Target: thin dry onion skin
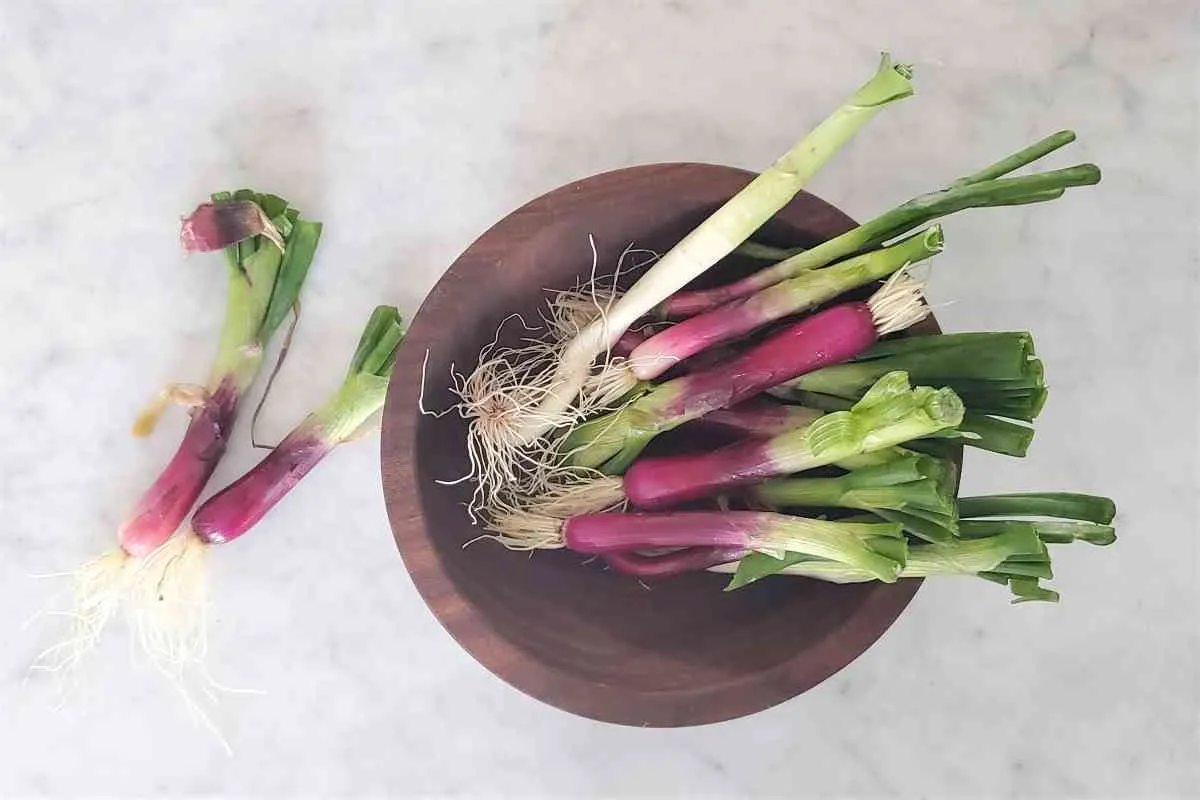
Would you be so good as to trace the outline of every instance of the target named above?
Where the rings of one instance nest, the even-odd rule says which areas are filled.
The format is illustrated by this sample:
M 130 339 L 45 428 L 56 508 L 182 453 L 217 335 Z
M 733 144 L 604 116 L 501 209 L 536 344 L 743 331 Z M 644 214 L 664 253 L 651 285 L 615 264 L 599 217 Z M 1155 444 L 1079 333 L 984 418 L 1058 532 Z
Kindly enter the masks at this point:
M 177 405 L 189 410 L 200 407 L 211 400 L 211 394 L 206 387 L 188 383 L 169 383 L 158 392 L 152 401 L 145 406 L 136 417 L 131 429 L 131 434 L 138 438 L 145 438 L 150 436 L 156 428 L 163 415 L 171 405 Z
M 220 250 L 258 236 L 262 236 L 283 251 L 285 246 L 283 237 L 264 211 L 260 204 L 252 200 L 240 200 L 228 199 L 209 202 L 200 205 L 181 222 L 180 243 L 186 254 Z

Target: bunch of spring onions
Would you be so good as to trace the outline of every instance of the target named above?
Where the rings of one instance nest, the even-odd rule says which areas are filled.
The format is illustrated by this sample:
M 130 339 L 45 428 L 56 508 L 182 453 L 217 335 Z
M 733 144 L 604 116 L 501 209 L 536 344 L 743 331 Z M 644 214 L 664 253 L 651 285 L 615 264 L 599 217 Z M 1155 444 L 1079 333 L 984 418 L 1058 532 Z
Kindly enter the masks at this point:
M 1089 163 L 1022 175 L 1012 174 L 1074 141 L 1072 131 L 1057 132 L 941 189 L 911 199 L 830 240 L 806 247 L 769 245 L 750 239 L 878 110 L 912 94 L 911 71 L 885 57 L 877 73 L 815 130 L 645 270 L 625 292 L 589 285 L 559 294 L 546 335 L 509 350 L 490 344 L 473 373 L 455 384 L 461 414 L 469 420 L 467 447 L 476 487 L 469 509 L 497 542 L 516 550 L 563 548 L 602 558 L 617 572 L 658 577 L 705 569 L 734 572 L 733 589 L 770 575 L 798 575 L 843 583 L 965 573 L 1007 584 L 1020 601 L 1058 597 L 1037 583 L 1051 576 L 1047 542 L 1112 542 L 1112 501 L 1081 495 L 1045 494 L 959 499 L 956 460 L 962 444 L 1011 456 L 1025 457 L 1047 395 L 1044 370 L 1027 332 L 905 335 L 928 312 L 913 267 L 943 252 L 947 236 L 938 220 L 963 209 L 1034 204 L 1058 199 L 1070 188 L 1098 183 L 1100 170 Z M 730 256 L 757 267 L 744 278 L 710 288 L 690 289 L 689 283 Z M 686 446 L 706 431 L 718 431 L 733 442 L 698 452 Z M 646 453 L 659 440 L 686 445 L 675 456 Z
M 187 252 L 225 251 L 229 286 L 228 307 L 211 376 L 205 386 L 171 385 L 137 420 L 134 433 L 146 436 L 171 401 L 187 404 L 192 417 L 179 450 L 118 533 L 119 548 L 82 567 L 75 575 L 75 602 L 69 639 L 44 652 L 34 667 L 55 671 L 71 670 L 92 646 L 119 605 L 125 603 L 145 657 L 179 687 L 198 719 L 209 724 L 185 685 L 195 676 L 209 683 L 203 662 L 206 645 L 205 553 L 210 546 L 232 541 L 247 532 L 307 474 L 338 445 L 371 430 L 383 405 L 396 350 L 405 332 L 396 307 L 376 307 L 365 326 L 340 386 L 246 474 L 202 503 L 186 528 L 184 521 L 226 449 L 239 404 L 258 373 L 270 338 L 290 313 L 298 316 L 298 295 L 312 261 L 322 225 L 305 220 L 284 201 L 272 195 L 241 191 L 216 195 L 184 220 L 180 237 Z
M 231 542 L 245 534 L 338 445 L 355 439 L 374 428 L 376 419 L 383 406 L 397 348 L 405 333 L 397 308 L 383 305 L 373 311 L 360 337 L 341 384 L 324 403 L 308 415 L 253 468 L 201 504 L 193 514 L 190 525 L 147 558 L 134 592 L 144 612 L 138 628 L 145 651 L 167 673 L 181 676 L 191 667 L 202 667 L 207 639 L 206 555 L 210 547 Z
M 71 669 L 90 651 L 121 602 L 133 599 L 135 619 L 144 611 L 136 602 L 153 594 L 132 591 L 148 558 L 161 549 L 183 522 L 224 453 L 239 407 L 262 367 L 265 350 L 275 332 L 295 308 L 321 235 L 322 223 L 302 219 L 298 211 L 276 195 L 242 191 L 216 193 L 183 221 L 180 240 L 186 253 L 225 250 L 228 291 L 225 315 L 214 360 L 205 384 L 169 384 L 135 421 L 133 431 L 136 436 L 148 436 L 167 407 L 174 402 L 186 407 L 191 419 L 175 454 L 137 502 L 117 533 L 117 546 L 79 568 L 73 575 L 73 607 L 67 615 L 71 622 L 67 638 L 39 656 L 36 666 L 52 671 Z

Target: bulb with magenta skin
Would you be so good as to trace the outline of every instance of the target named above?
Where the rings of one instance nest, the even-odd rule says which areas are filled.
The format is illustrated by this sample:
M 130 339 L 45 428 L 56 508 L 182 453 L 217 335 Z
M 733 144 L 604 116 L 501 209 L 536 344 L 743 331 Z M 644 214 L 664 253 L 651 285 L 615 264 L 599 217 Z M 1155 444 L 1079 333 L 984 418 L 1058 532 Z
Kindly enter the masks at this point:
M 334 448 L 335 443 L 325 438 L 318 424 L 303 424 L 289 435 L 257 466 L 201 506 L 193 517 L 192 529 L 205 544 L 218 544 L 232 541 L 250 529 Z

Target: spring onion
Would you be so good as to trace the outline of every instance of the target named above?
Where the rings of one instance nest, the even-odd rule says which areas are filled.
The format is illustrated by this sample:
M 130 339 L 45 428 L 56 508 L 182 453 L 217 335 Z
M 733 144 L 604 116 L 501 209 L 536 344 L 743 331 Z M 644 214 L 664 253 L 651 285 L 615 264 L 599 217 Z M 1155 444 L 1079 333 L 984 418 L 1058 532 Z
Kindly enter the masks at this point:
M 710 289 L 679 292 L 657 309 L 658 316 L 675 319 L 689 317 L 753 294 L 783 280 L 795 277 L 803 271 L 823 267 L 855 253 L 869 250 L 936 219 L 967 208 L 1029 204 L 1057 199 L 1067 188 L 1097 184 L 1101 178 L 1100 170 L 1091 163 L 1047 172 L 1013 178 L 1000 177 L 1033 161 L 1074 140 L 1074 132 L 1061 131 L 973 175 L 956 181 L 945 189 L 916 197 L 845 233 L 732 283 Z
M 925 317 L 929 312 L 921 297 L 919 284 L 898 273 L 866 302 L 841 303 L 791 324 L 742 353 L 730 361 L 665 382 L 620 409 L 578 426 L 565 440 L 563 449 L 571 466 L 597 469 L 606 474 L 620 474 L 655 436 L 713 411 L 749 400 L 765 390 L 801 374 L 851 358 L 867 349 L 882 335 L 905 328 Z
M 825 269 L 806 271 L 795 277 L 775 284 L 752 295 L 683 321 L 653 336 L 632 350 L 629 359 L 632 371 L 641 380 L 653 379 L 679 362 L 715 345 L 735 340 L 777 320 L 807 311 L 854 289 L 888 277 L 905 266 L 928 259 L 943 250 L 944 242 L 941 226 L 935 225 L 886 248 L 851 258 Z
M 359 435 L 361 430 L 383 406 L 396 348 L 405 334 L 399 311 L 393 306 L 379 306 L 372 314 L 357 346 L 346 376 L 338 391 L 287 435 L 260 463 L 228 487 L 203 503 L 193 516 L 192 529 L 203 543 L 216 544 L 231 541 L 247 531 L 284 496 L 318 463 L 338 445 Z
M 776 553 L 801 553 L 857 569 L 880 581 L 893 582 L 904 565 L 907 548 L 899 525 L 891 523 L 850 523 L 808 519 L 769 512 L 735 511 L 700 512 L 605 514 L 578 515 L 564 520 L 544 517 L 546 547 L 564 547 L 583 554 L 601 555 L 649 549 L 705 547 Z
M 898 372 L 884 376 L 849 410 L 825 415 L 807 427 L 769 439 L 735 444 L 707 453 L 642 459 L 629 468 L 624 477 L 624 492 L 636 507 L 646 509 L 665 508 L 739 486 L 831 464 L 860 453 L 883 449 L 956 426 L 962 421 L 963 405 L 953 390 L 924 387 L 911 388 L 906 373 Z

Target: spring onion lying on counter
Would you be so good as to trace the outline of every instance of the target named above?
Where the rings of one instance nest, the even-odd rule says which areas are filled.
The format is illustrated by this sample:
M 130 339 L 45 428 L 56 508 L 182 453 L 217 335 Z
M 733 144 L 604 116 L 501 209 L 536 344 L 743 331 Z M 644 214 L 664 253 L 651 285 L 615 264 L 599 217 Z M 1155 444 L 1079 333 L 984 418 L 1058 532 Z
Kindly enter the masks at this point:
M 122 600 L 130 597 L 130 584 L 143 561 L 165 543 L 183 521 L 223 455 L 240 402 L 258 374 L 268 342 L 296 304 L 321 235 L 321 223 L 300 219 L 299 212 L 278 196 L 243 191 L 214 194 L 212 202 L 200 206 L 182 223 L 181 240 L 186 252 L 226 250 L 228 283 L 226 314 L 209 380 L 202 386 L 179 384 L 168 385 L 134 423 L 134 435 L 149 436 L 166 407 L 173 402 L 187 406 L 191 419 L 180 446 L 157 479 L 147 489 L 117 533 L 118 547 L 87 563 L 74 573 L 69 638 L 39 655 L 36 666 L 51 670 L 70 669 L 91 649 Z
M 302 421 L 252 469 L 199 506 L 192 518 L 190 530 L 179 534 L 149 557 L 136 582 L 147 612 L 139 622 L 139 633 L 148 652 L 167 666 L 176 670 L 198 662 L 205 648 L 204 613 L 205 607 L 204 554 L 209 546 L 230 542 L 246 533 L 336 447 L 374 428 L 374 418 L 383 406 L 397 346 L 405 335 L 398 309 L 382 305 L 374 310 L 361 336 L 341 386 L 326 402 Z
M 909 67 L 895 64 L 885 53 L 875 75 L 814 130 L 668 251 L 619 298 L 569 342 L 552 339 L 514 351 L 487 349 L 473 373 L 455 388 L 462 400 L 459 411 L 469 419 L 468 452 L 477 486 L 476 503 L 493 501 L 505 488 L 536 486 L 542 475 L 536 468 L 540 453 L 537 441 L 607 404 L 580 397 L 597 357 L 606 353 L 630 327 L 681 288 L 725 257 L 796 196 L 810 178 L 885 106 L 913 94 Z M 533 476 L 526 481 L 521 465 L 532 466 Z M 607 392 L 597 394 L 607 401 Z

